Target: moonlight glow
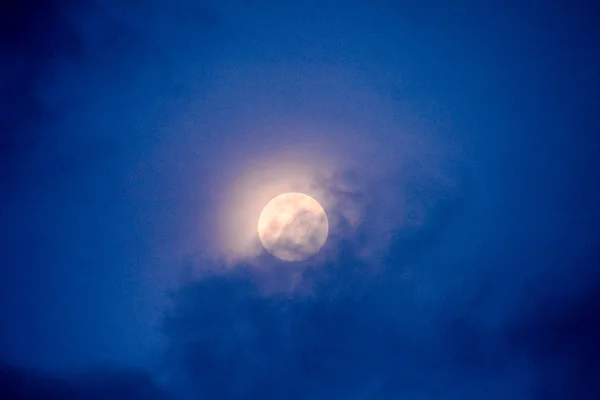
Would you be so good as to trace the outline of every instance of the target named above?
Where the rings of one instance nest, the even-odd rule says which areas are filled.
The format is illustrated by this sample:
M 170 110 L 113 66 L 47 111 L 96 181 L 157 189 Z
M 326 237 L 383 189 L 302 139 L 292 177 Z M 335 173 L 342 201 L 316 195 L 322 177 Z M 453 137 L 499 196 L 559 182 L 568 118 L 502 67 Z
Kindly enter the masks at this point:
M 325 211 L 317 201 L 308 195 L 297 193 L 284 193 L 274 198 L 265 206 L 260 215 L 257 229 L 261 242 L 266 249 L 277 258 L 287 261 L 301 261 L 318 252 L 325 242 L 328 234 L 328 221 Z

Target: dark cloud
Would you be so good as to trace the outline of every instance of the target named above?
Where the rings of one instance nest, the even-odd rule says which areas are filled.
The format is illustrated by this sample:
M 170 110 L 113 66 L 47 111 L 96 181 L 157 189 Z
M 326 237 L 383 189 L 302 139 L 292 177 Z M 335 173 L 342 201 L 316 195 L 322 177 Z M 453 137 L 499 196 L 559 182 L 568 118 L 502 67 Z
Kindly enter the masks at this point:
M 319 270 L 303 270 L 300 287 L 291 292 L 264 293 L 261 278 L 251 269 L 239 267 L 233 272 L 212 276 L 204 276 L 200 281 L 189 283 L 173 296 L 174 309 L 167 315 L 164 331 L 169 343 L 165 362 L 172 378 L 170 384 L 192 397 L 201 396 L 212 398 L 277 398 L 304 399 L 328 397 L 385 399 L 398 397 L 415 398 L 445 394 L 459 398 L 466 393 L 484 393 L 493 389 L 499 393 L 488 398 L 502 398 L 526 389 L 514 384 L 511 390 L 503 390 L 502 385 L 516 380 L 509 372 L 510 350 L 500 333 L 488 331 L 472 308 L 454 300 L 430 309 L 420 297 L 418 283 L 404 275 L 417 253 L 433 249 L 429 229 L 436 231 L 459 218 L 461 207 L 456 207 L 454 200 L 447 200 L 428 211 L 435 210 L 431 224 L 413 231 L 414 241 L 423 240 L 425 244 L 412 250 L 412 255 L 384 260 L 380 270 L 375 271 L 353 252 L 354 240 L 337 243 L 341 255 L 333 262 L 319 264 Z M 406 239 L 397 236 L 391 246 L 397 248 Z M 271 266 L 285 270 L 285 264 Z
M 264 297 L 250 289 L 242 279 L 208 279 L 184 289 L 177 298 L 177 307 L 166 323 L 166 333 L 170 341 L 168 358 L 178 378 L 176 386 L 187 388 L 192 395 L 213 398 L 278 398 L 301 399 L 326 397 L 361 398 L 387 398 L 401 396 L 417 396 L 420 392 L 431 396 L 449 392 L 464 393 L 470 390 L 488 386 L 498 390 L 506 378 L 507 361 L 498 345 L 502 343 L 463 323 L 444 323 L 452 315 L 426 314 L 418 321 L 404 311 L 415 304 L 394 296 L 395 302 L 384 294 L 388 290 L 407 291 L 410 286 L 397 284 L 392 288 L 383 284 L 354 282 L 351 290 L 348 281 L 322 286 L 313 297 Z M 491 386 L 479 382 L 493 380 Z
M 181 47 L 166 45 L 164 41 L 189 39 L 195 28 L 205 32 L 221 25 L 218 15 L 208 7 L 185 2 L 170 4 L 158 0 L 124 5 L 86 0 L 75 2 L 66 2 L 54 0 L 9 0 L 0 4 L 0 132 L 1 176 L 5 185 L 31 186 L 32 182 L 45 184 L 86 169 L 122 157 L 122 142 L 108 126 L 101 135 L 77 131 L 88 130 L 88 126 L 73 126 L 70 117 L 87 113 L 96 117 L 108 111 L 103 107 L 82 110 L 80 106 L 107 94 L 102 92 L 106 87 L 130 83 L 151 70 L 142 90 L 168 90 L 183 94 L 186 88 L 180 84 L 177 71 L 180 60 L 175 61 L 173 55 Z M 134 97 L 141 89 L 135 88 L 123 107 L 131 108 L 138 99 Z M 126 132 L 134 143 L 142 141 L 139 133 Z M 159 25 L 159 19 L 170 21 L 165 25 Z
M 46 376 L 40 373 L 36 373 L 4 365 L 0 367 L 0 395 L 2 398 L 14 400 L 62 398 L 67 399 L 75 399 L 77 394 L 76 390 L 66 381 L 53 377 Z
M 600 275 L 595 270 L 592 275 L 587 277 L 589 283 L 577 285 L 573 290 L 561 290 L 549 295 L 532 292 L 534 298 L 518 318 L 519 323 L 509 331 L 509 338 L 514 347 L 525 354 L 535 365 L 538 374 L 537 393 L 536 399 L 572 399 L 591 400 L 600 398 Z M 590 266 L 597 267 L 599 259 L 589 259 Z
M 80 36 L 72 21 L 68 18 L 67 11 L 75 5 L 53 0 L 8 0 L 0 5 L 0 99 L 1 106 L 0 111 L 0 145 L 3 179 L 14 178 L 18 171 L 18 164 L 24 162 L 41 139 L 43 130 L 51 111 L 40 94 L 41 87 L 56 63 L 65 59 L 77 59 L 81 54 L 83 44 Z
M 61 378 L 51 375 L 47 375 L 5 365 L 0 368 L 0 398 L 8 400 L 90 400 L 120 399 L 143 400 L 154 399 L 158 400 L 167 398 L 164 392 L 155 384 L 150 376 L 144 372 L 115 369 L 99 370 L 88 372 L 84 375 L 69 379 Z
M 3 61 L 0 65 L 0 129 L 2 133 L 0 145 L 3 181 L 7 189 L 21 189 L 35 183 L 45 185 L 68 176 L 115 149 L 109 141 L 86 138 L 85 133 L 74 136 L 63 129 L 56 129 L 80 101 L 74 87 L 81 83 L 80 76 L 83 70 L 90 70 L 90 54 L 100 57 L 110 54 L 110 49 L 97 43 L 89 43 L 80 25 L 81 18 L 93 13 L 95 6 L 93 1 L 65 2 L 50 0 L 12 1 L 3 2 L 0 8 L 0 56 Z M 116 30 L 116 25 L 109 26 L 110 20 L 97 17 L 105 29 Z M 126 41 L 126 30 L 122 29 L 121 40 Z M 86 155 L 93 155 L 90 160 Z

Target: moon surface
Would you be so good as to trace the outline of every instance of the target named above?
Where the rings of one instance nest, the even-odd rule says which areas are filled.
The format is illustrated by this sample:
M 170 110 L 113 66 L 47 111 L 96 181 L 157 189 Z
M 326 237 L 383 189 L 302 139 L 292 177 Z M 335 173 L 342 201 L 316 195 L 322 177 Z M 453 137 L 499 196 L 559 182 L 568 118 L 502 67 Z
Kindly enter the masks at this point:
M 323 207 L 313 198 L 303 193 L 283 193 L 270 200 L 259 216 L 257 231 L 260 239 L 266 250 L 274 256 L 285 261 L 301 261 L 306 259 L 318 252 L 324 244 L 327 238 L 329 229 L 328 219 Z

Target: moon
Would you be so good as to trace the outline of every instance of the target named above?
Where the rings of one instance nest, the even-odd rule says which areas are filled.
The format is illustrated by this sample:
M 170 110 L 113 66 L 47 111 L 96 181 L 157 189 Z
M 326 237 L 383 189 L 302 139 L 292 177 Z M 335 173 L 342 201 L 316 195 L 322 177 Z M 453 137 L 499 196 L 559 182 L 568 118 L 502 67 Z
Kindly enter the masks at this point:
M 323 208 L 314 198 L 302 193 L 283 193 L 270 200 L 260 213 L 257 230 L 261 242 L 266 250 L 274 256 L 285 261 L 302 261 L 317 253 L 325 243 L 328 235 L 329 227 L 327 216 Z

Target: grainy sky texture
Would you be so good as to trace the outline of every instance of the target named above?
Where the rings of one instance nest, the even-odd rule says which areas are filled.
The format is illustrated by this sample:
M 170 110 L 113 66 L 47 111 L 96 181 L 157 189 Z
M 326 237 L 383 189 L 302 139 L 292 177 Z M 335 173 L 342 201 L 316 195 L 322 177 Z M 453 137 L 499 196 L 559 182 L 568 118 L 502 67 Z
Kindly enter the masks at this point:
M 47 399 L 466 399 L 600 399 L 600 189 L 600 36 L 598 7 L 591 2 L 429 1 L 268 2 L 171 0 L 125 1 L 11 0 L 0 7 L 0 397 Z M 329 216 L 330 236 L 319 255 L 299 263 L 284 263 L 265 253 L 255 235 L 259 211 L 271 198 L 287 190 L 310 194 L 322 204 Z

